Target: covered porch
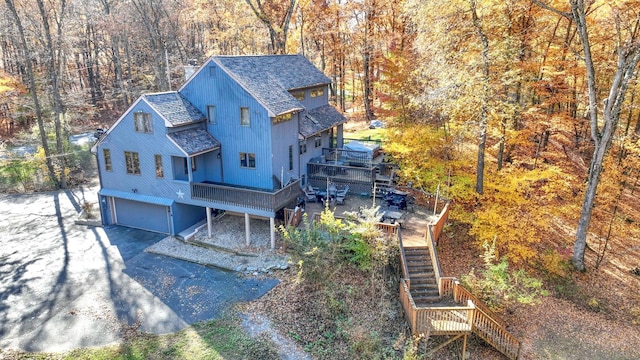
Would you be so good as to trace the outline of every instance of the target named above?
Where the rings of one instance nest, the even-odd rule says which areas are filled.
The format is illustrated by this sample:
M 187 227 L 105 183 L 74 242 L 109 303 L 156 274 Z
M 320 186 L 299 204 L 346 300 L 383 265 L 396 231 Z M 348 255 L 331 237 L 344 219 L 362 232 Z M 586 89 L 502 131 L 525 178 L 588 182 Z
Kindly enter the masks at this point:
M 206 215 L 206 222 L 200 226 L 207 229 L 208 236 L 212 237 L 212 223 L 214 218 L 213 209 L 224 210 L 227 214 L 244 216 L 244 229 L 246 246 L 251 246 L 251 218 L 269 219 L 269 230 L 271 242 L 271 248 L 275 249 L 275 214 L 289 204 L 295 203 L 301 193 L 300 181 L 296 180 L 277 190 L 271 191 L 264 189 L 256 189 L 216 183 L 190 183 L 192 200 L 196 200 L 205 207 Z

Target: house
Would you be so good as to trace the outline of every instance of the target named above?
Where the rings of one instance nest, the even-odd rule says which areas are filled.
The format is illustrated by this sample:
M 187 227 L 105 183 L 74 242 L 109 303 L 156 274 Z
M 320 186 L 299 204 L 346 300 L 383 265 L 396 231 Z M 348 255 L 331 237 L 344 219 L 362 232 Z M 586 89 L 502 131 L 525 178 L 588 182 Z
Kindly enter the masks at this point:
M 267 56 L 213 56 L 192 75 L 178 91 L 141 95 L 91 149 L 97 158 L 101 188 L 99 195 L 102 220 L 105 225 L 116 224 L 176 235 L 207 219 L 206 224 L 211 232 L 211 214 L 222 211 L 245 215 L 248 242 L 250 217 L 270 218 L 272 247 L 274 243 L 276 213 L 284 207 L 295 202 L 307 180 L 307 161 L 322 156 L 323 149 L 341 145 L 344 117 L 328 103 L 329 79 L 302 55 L 271 55 Z

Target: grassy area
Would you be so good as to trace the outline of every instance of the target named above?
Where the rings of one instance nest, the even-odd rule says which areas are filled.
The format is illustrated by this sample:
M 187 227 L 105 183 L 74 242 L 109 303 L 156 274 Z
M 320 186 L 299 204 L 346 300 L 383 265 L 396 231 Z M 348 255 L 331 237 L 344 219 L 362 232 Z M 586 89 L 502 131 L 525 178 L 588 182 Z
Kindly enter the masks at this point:
M 39 353 L 33 354 L 4 352 L 0 349 L 0 358 L 5 359 L 88 359 L 95 360 L 120 359 L 124 360 L 137 359 L 241 359 L 279 359 L 273 343 L 265 337 L 250 338 L 242 329 L 236 316 L 227 316 L 221 319 L 205 322 L 194 325 L 176 333 L 164 335 L 151 335 L 133 331 L 127 334 L 125 341 L 121 344 L 96 348 L 83 348 L 64 353 Z
M 353 132 L 344 132 L 344 138 L 350 139 L 367 140 L 384 140 L 386 134 L 386 130 L 382 128 L 378 128 L 374 129 L 368 129 L 360 130 Z

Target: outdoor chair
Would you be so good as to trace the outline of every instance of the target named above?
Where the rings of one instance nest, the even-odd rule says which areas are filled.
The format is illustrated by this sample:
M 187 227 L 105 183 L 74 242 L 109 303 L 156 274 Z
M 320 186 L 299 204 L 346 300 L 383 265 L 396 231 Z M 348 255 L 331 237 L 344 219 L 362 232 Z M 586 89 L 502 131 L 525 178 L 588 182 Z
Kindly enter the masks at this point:
M 346 197 L 349 190 L 349 185 L 347 185 L 344 189 L 338 190 L 336 192 L 336 200 L 337 204 L 342 205 L 344 204 L 344 201 Z
M 310 192 L 309 189 L 305 188 L 304 187 L 303 191 L 305 195 L 304 198 L 305 202 L 317 202 L 317 197 L 315 191 Z M 309 188 L 311 188 L 310 186 Z

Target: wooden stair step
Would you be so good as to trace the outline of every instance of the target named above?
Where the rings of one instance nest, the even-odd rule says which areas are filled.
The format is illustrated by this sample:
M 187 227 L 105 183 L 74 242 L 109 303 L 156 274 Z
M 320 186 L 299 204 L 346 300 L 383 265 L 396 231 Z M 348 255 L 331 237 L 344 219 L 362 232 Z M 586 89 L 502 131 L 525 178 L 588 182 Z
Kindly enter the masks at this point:
M 435 283 L 425 283 L 417 284 L 411 283 L 411 290 L 413 293 L 413 290 L 426 290 L 424 289 L 433 290 L 438 290 L 438 285 Z
M 412 287 L 415 285 L 433 284 L 437 284 L 435 277 L 420 277 L 416 278 L 410 278 L 410 282 Z
M 411 274 L 411 272 L 429 273 L 434 274 L 434 270 L 433 267 L 429 266 L 419 266 L 413 265 L 415 266 L 407 266 L 407 268 Z
M 430 258 L 430 254 L 427 252 L 405 252 L 405 258 Z
M 426 297 L 413 298 L 414 303 L 419 307 L 426 306 L 430 304 L 435 303 L 440 301 L 440 297 L 438 296 L 428 296 L 430 297 L 424 296 Z

